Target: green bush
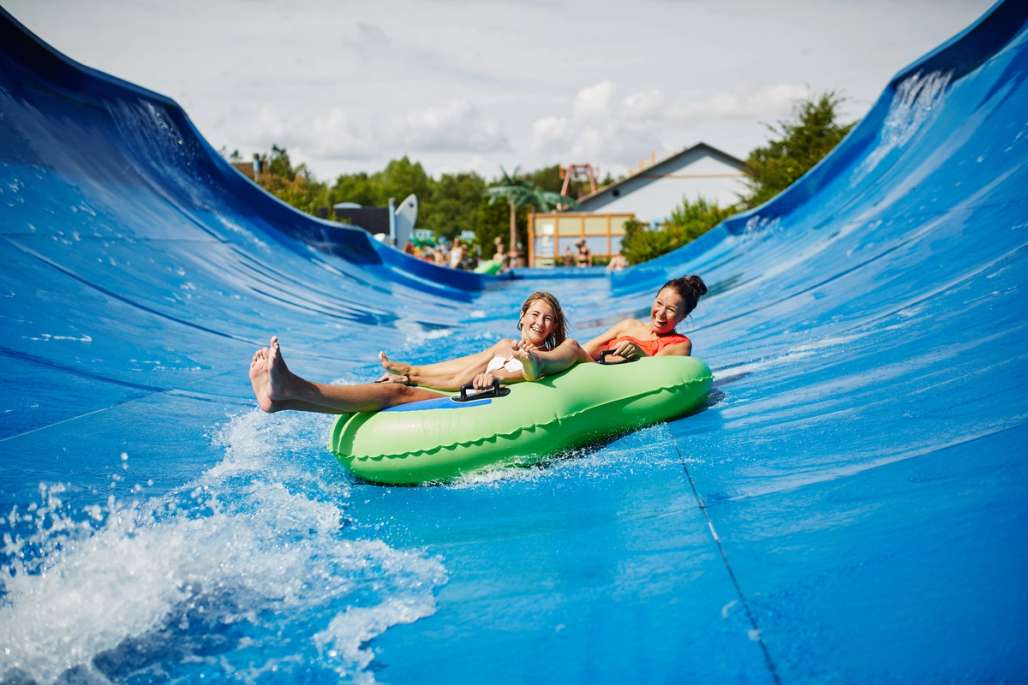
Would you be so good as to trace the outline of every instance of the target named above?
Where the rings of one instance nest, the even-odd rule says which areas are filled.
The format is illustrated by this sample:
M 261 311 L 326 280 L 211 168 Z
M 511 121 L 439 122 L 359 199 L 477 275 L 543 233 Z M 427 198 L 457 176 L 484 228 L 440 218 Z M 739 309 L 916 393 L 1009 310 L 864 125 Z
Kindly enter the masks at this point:
M 677 248 L 695 239 L 715 226 L 734 212 L 734 207 L 721 208 L 715 203 L 700 197 L 693 201 L 684 199 L 681 205 L 674 210 L 664 225 L 657 230 L 649 230 L 647 225 L 633 220 L 625 223 L 626 234 L 622 244 L 622 252 L 631 264 L 637 264 L 652 259 Z

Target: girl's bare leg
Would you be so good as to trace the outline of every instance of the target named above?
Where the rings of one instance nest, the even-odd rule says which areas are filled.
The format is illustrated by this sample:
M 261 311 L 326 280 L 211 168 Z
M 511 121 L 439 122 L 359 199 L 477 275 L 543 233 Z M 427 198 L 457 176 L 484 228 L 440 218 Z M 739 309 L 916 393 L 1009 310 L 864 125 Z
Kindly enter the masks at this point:
M 256 351 L 251 364 L 250 377 L 253 390 L 261 410 L 269 412 L 291 409 L 329 413 L 348 413 L 379 410 L 386 407 L 439 397 L 438 393 L 394 383 L 353 385 L 336 385 L 315 383 L 299 377 L 289 371 L 281 354 L 277 338 L 273 337 L 268 348 Z
M 478 353 L 458 358 L 430 364 L 416 366 L 390 359 L 384 352 L 379 352 L 379 359 L 387 373 L 397 376 L 407 376 L 415 383 L 415 376 L 428 378 L 453 375 L 462 371 L 481 360 L 483 353 Z

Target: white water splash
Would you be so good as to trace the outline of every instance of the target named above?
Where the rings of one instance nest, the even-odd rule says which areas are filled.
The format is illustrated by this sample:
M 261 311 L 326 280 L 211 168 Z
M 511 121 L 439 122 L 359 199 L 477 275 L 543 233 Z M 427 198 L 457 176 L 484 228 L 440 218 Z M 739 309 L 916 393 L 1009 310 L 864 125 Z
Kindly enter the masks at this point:
M 602 480 L 613 477 L 631 476 L 637 468 L 642 470 L 672 466 L 677 468 L 680 463 L 670 448 L 673 438 L 667 423 L 659 423 L 629 433 L 608 443 L 587 446 L 550 456 L 528 455 L 510 458 L 506 463 L 496 465 L 464 475 L 445 485 L 453 489 L 498 488 L 507 486 L 511 483 L 531 483 L 563 479 L 589 479 Z
M 92 337 L 88 335 L 74 336 L 50 334 L 51 333 L 42 333 L 37 336 L 28 337 L 29 340 L 40 342 L 61 341 L 67 341 L 87 343 L 92 343 L 93 341 Z
M 271 417 L 252 412 L 231 419 L 214 438 L 225 451 L 225 459 L 191 483 L 159 497 L 119 500 L 112 496 L 75 513 L 62 502 L 63 485 L 41 485 L 40 502 L 21 510 L 14 508 L 4 520 L 3 556 L 10 561 L 0 571 L 0 680 L 11 675 L 50 683 L 66 674 L 119 681 L 132 677 L 190 680 L 176 669 L 201 667 L 214 678 L 232 679 L 270 671 L 285 679 L 331 672 L 348 681 L 373 682 L 373 675 L 365 671 L 375 656 L 366 643 L 395 624 L 411 622 L 435 612 L 434 589 L 447 581 L 442 561 L 419 550 L 398 550 L 377 539 L 355 539 L 345 516 L 350 487 L 328 459 L 320 472 L 296 458 L 320 442 L 324 422 L 308 416 Z
M 772 233 L 778 231 L 782 225 L 781 219 L 777 217 L 773 218 L 768 218 L 757 215 L 748 219 L 746 223 L 743 235 L 749 236 L 757 234 Z
M 858 168 L 852 180 L 852 185 L 857 185 L 891 152 L 907 144 L 918 131 L 922 130 L 928 120 L 938 111 L 952 77 L 952 71 L 925 74 L 917 73 L 907 78 L 897 88 L 896 93 L 882 127 L 879 143 Z

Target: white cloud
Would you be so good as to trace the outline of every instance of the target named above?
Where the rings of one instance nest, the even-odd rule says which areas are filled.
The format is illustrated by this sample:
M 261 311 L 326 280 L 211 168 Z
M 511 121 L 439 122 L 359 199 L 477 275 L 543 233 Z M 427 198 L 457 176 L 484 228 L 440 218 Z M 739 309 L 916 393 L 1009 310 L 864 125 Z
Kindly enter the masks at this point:
M 650 118 L 660 115 L 666 105 L 666 99 L 663 93 L 659 89 L 652 88 L 642 92 L 631 94 L 623 100 L 625 114 L 637 118 Z
M 741 89 L 729 92 L 718 92 L 694 101 L 686 101 L 679 104 L 673 109 L 673 118 L 684 121 L 711 119 L 754 119 L 766 121 L 788 115 L 796 102 L 808 96 L 810 91 L 807 87 L 794 84 L 775 84 L 761 87 L 753 91 L 745 91 Z
M 357 36 L 357 43 L 364 47 L 377 47 L 387 45 L 389 41 L 385 31 L 377 25 L 365 22 L 359 22 L 356 24 Z
M 577 120 L 600 120 L 609 115 L 611 108 L 611 103 L 615 90 L 614 84 L 609 79 L 579 90 L 574 100 L 574 115 Z
M 328 112 L 315 117 L 311 125 L 301 128 L 307 135 L 303 136 L 302 145 L 309 153 L 321 158 L 359 160 L 370 158 L 374 151 L 370 144 L 373 138 L 354 121 L 352 117 L 339 108 L 334 108 Z
M 568 118 L 549 116 L 538 119 L 531 124 L 531 146 L 534 152 L 546 154 L 554 150 L 560 150 L 568 148 L 570 128 Z
M 510 146 L 496 122 L 487 117 L 468 100 L 458 98 L 429 108 L 404 114 L 396 113 L 383 117 L 375 113 L 353 112 L 337 107 L 318 112 L 294 113 L 287 118 L 268 105 L 260 106 L 255 113 L 239 112 L 234 120 L 247 123 L 233 130 L 233 136 L 256 149 L 266 151 L 274 142 L 299 153 L 299 157 L 326 160 L 360 162 L 386 155 L 426 153 L 488 154 L 508 150 Z
M 484 116 L 481 111 L 466 99 L 459 98 L 441 105 L 407 115 L 398 133 L 407 148 L 414 151 L 453 152 L 495 152 L 508 149 L 509 145 L 496 122 Z
M 617 86 L 612 81 L 606 80 L 579 90 L 573 102 L 570 116 L 547 116 L 536 119 L 531 126 L 531 150 L 541 156 L 571 161 L 591 161 L 609 168 L 630 165 L 654 151 L 662 151 L 667 147 L 661 143 L 660 120 L 666 117 L 666 96 L 658 89 L 654 88 L 630 94 L 621 100 L 616 100 Z
M 539 156 L 576 161 L 591 161 L 610 169 L 629 167 L 655 154 L 659 158 L 700 140 L 701 131 L 709 130 L 709 125 L 736 120 L 770 121 L 787 116 L 796 102 L 810 94 L 807 87 L 791 84 L 772 84 L 748 90 L 742 86 L 731 91 L 715 92 L 698 99 L 689 99 L 684 96 L 672 98 L 659 88 L 650 88 L 633 92 L 620 99 L 616 98 L 618 87 L 613 81 L 606 80 L 578 90 L 568 115 L 553 114 L 538 118 L 531 124 L 530 149 Z M 717 140 L 712 140 L 713 145 L 724 144 Z

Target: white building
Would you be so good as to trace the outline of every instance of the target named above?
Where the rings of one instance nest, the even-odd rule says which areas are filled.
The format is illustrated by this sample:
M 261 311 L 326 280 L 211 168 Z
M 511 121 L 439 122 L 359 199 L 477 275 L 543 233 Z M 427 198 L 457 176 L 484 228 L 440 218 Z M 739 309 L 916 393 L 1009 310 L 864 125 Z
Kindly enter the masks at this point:
M 639 221 L 662 223 L 685 198 L 692 200 L 702 197 L 723 206 L 734 205 L 745 190 L 743 169 L 746 163 L 735 157 L 702 142 L 642 169 L 621 181 L 580 199 L 573 212 L 613 214 L 634 214 Z

